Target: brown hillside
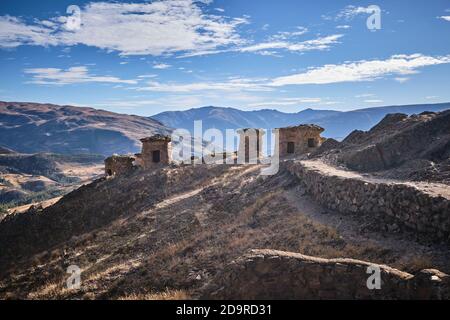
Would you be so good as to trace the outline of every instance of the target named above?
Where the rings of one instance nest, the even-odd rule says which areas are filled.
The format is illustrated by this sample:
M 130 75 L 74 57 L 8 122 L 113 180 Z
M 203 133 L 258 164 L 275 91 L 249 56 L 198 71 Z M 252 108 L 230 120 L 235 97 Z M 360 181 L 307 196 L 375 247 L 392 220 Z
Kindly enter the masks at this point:
M 130 115 L 125 115 L 91 108 L 20 102 L 0 102 L 0 144 L 23 153 L 50 152 L 67 154 L 88 153 L 108 155 L 112 153 L 121 153 L 136 152 L 139 148 L 139 138 L 157 133 L 167 133 L 167 128 L 157 121 L 149 118 Z

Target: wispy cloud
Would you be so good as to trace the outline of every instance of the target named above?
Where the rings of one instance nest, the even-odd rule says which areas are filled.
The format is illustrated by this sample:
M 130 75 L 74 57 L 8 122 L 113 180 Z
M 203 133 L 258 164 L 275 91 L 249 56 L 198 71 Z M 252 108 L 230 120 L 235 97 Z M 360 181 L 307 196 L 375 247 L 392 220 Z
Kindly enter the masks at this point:
M 197 82 L 184 84 L 176 83 L 162 83 L 155 81 L 148 82 L 147 86 L 135 88 L 136 90 L 141 91 L 167 92 L 174 93 L 188 93 L 198 91 L 223 91 L 227 92 L 238 91 L 269 91 L 274 90 L 265 85 L 268 79 L 249 79 L 237 78 L 225 81 Z
M 377 99 L 368 99 L 363 101 L 366 103 L 372 103 L 376 104 L 379 103 L 383 103 L 383 100 Z
M 203 13 L 198 1 L 190 0 L 168 0 L 142 3 L 91 2 L 82 8 L 81 15 L 82 27 L 78 30 L 66 30 L 65 25 L 67 17 L 59 16 L 46 20 L 25 21 L 16 17 L 6 16 L 0 16 L 0 47 L 12 48 L 22 45 L 52 46 L 59 45 L 70 46 L 81 44 L 118 52 L 122 55 L 159 55 L 183 52 L 191 52 L 211 50 L 232 45 L 240 45 L 244 43 L 237 31 L 238 26 L 247 23 L 247 18 L 232 18 Z
M 171 65 L 164 63 L 156 63 L 158 64 L 154 64 L 153 67 L 155 69 L 167 69 L 171 67 Z
M 344 35 L 337 34 L 310 40 L 295 43 L 284 41 L 276 41 L 261 43 L 255 45 L 244 47 L 237 49 L 237 51 L 244 52 L 255 52 L 272 49 L 284 49 L 289 51 L 293 51 L 302 52 L 316 50 L 324 50 L 329 49 L 331 45 L 338 43 L 338 40 Z
M 335 27 L 338 29 L 349 29 L 352 27 L 349 25 L 339 25 Z
M 316 104 L 322 102 L 322 98 L 313 98 L 303 97 L 300 97 L 296 98 L 282 98 L 270 101 L 259 102 L 251 103 L 246 106 L 251 107 L 267 107 L 288 106 L 294 106 L 304 104 Z
M 145 87 L 132 88 L 141 91 L 169 92 L 176 93 L 186 93 L 194 91 L 204 91 L 208 90 L 223 91 L 271 91 L 278 87 L 290 85 L 331 84 L 335 83 L 350 82 L 372 81 L 388 77 L 397 76 L 393 79 L 401 83 L 410 79 L 405 76 L 418 73 L 420 68 L 436 65 L 450 63 L 450 56 L 438 56 L 436 57 L 419 54 L 411 55 L 395 55 L 385 60 L 365 60 L 340 64 L 332 64 L 314 68 L 311 68 L 305 72 L 296 74 L 268 79 L 258 79 L 232 78 L 225 81 L 204 82 L 184 83 L 184 84 L 168 82 L 169 83 L 162 83 L 154 81 L 149 82 Z M 361 94 L 359 97 L 369 97 Z
M 337 20 L 341 19 L 350 20 L 359 15 L 363 15 L 372 14 L 373 12 L 373 8 L 371 8 L 371 6 L 366 7 L 350 5 L 343 9 L 337 14 L 336 18 Z
M 355 98 L 363 98 L 374 97 L 375 95 L 376 94 L 368 93 L 363 93 L 365 94 L 361 94 L 355 95 Z
M 410 80 L 410 78 L 408 77 L 395 77 L 394 80 L 400 83 L 404 83 Z
M 112 76 L 99 76 L 91 74 L 86 66 L 80 66 L 78 67 L 72 67 L 65 70 L 54 68 L 33 68 L 25 69 L 24 72 L 32 77 L 29 83 L 44 85 L 64 85 L 80 83 L 104 83 L 127 84 L 137 84 L 137 80 L 125 80 Z
M 450 16 L 441 16 L 437 18 L 442 19 L 444 19 L 442 20 L 449 21 L 450 23 Z
M 278 40 L 275 38 L 271 37 L 270 41 L 263 42 L 255 44 L 233 48 L 225 50 L 202 51 L 183 55 L 182 57 L 188 57 L 215 54 L 223 52 L 257 53 L 267 55 L 276 55 L 278 51 L 275 50 L 284 50 L 293 52 L 321 51 L 330 49 L 334 45 L 340 43 L 338 40 L 344 36 L 341 34 L 334 34 L 336 35 L 331 35 L 303 41 L 298 41 Z
M 365 60 L 354 62 L 350 62 L 338 65 L 335 64 L 325 65 L 321 67 L 313 68 L 305 72 L 287 76 L 275 78 L 270 85 L 276 86 L 310 84 L 326 84 L 346 82 L 372 81 L 390 75 L 408 75 L 417 73 L 419 68 L 435 65 L 450 63 L 450 56 L 441 56 L 435 57 L 418 54 L 412 55 L 395 55 L 386 60 Z

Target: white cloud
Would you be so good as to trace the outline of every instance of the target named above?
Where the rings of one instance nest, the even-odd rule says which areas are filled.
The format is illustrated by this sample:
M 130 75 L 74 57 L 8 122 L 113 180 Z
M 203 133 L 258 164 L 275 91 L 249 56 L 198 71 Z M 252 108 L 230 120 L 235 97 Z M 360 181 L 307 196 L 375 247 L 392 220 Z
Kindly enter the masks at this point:
M 137 77 L 143 79 L 148 78 L 154 78 L 158 76 L 159 75 L 153 74 L 147 74 L 145 75 L 140 75 Z
M 284 49 L 290 51 L 302 52 L 316 50 L 324 50 L 329 49 L 331 45 L 338 43 L 338 40 L 344 35 L 337 34 L 306 41 L 295 43 L 283 41 L 277 41 L 262 43 L 250 46 L 240 48 L 238 51 L 243 52 L 255 52 L 267 50 L 272 49 Z
M 246 18 L 235 18 L 223 17 L 204 13 L 196 0 L 167 0 L 142 3 L 91 2 L 81 9 L 81 19 L 82 27 L 78 30 L 70 31 L 65 28 L 66 16 L 61 16 L 41 21 L 34 19 L 31 23 L 18 18 L 7 16 L 0 16 L 0 46 L 9 48 L 24 45 L 51 46 L 59 45 L 70 46 L 81 44 L 118 52 L 122 55 L 156 55 L 212 50 L 232 45 L 240 45 L 244 43 L 237 31 L 238 26 L 248 22 Z
M 314 98 L 300 97 L 298 98 L 283 98 L 271 101 L 257 102 L 248 104 L 247 106 L 250 107 L 266 107 L 287 106 L 293 106 L 303 104 L 316 104 L 322 102 L 322 98 Z
M 159 64 L 154 64 L 153 67 L 155 69 L 167 69 L 171 67 L 171 65 L 163 63 L 157 63 Z
M 175 83 L 171 82 L 163 83 L 155 81 L 148 82 L 146 87 L 131 88 L 140 91 L 168 92 L 173 93 L 187 93 L 195 91 L 221 91 L 225 92 L 242 91 L 273 91 L 275 87 L 290 85 L 321 84 L 327 84 L 347 82 L 351 82 L 372 81 L 383 78 L 393 76 L 396 81 L 403 82 L 409 80 L 406 76 L 420 72 L 417 70 L 423 67 L 450 63 L 450 56 L 439 56 L 435 57 L 418 54 L 412 55 L 395 55 L 385 60 L 365 60 L 353 62 L 348 62 L 338 65 L 332 64 L 314 68 L 311 68 L 305 72 L 271 79 L 248 79 L 237 77 L 230 77 L 224 81 L 199 82 L 189 83 Z M 355 97 L 362 98 L 374 96 L 373 94 L 360 94 Z M 290 101 L 284 99 L 283 103 L 289 103 Z
M 361 94 L 354 96 L 357 98 L 363 98 L 374 97 L 375 95 L 376 94 L 368 93 L 363 93 L 365 94 Z
M 273 40 L 285 40 L 301 36 L 308 32 L 308 29 L 305 27 L 300 26 L 296 27 L 294 31 L 287 31 L 279 32 L 276 34 L 271 36 L 270 38 Z
M 437 17 L 439 18 L 450 22 L 450 16 L 439 16 L 441 17 Z
M 375 99 L 367 99 L 369 100 L 364 100 L 365 103 L 383 103 L 383 100 Z
M 352 27 L 349 25 L 339 25 L 335 27 L 338 29 L 348 29 Z
M 261 43 L 253 43 L 243 38 L 238 32 L 239 26 L 249 23 L 249 16 L 233 17 L 211 14 L 202 10 L 200 3 L 211 4 L 209 0 L 198 1 L 192 0 L 167 0 L 141 3 L 91 2 L 81 8 L 81 29 L 68 31 L 65 25 L 68 16 L 58 16 L 44 20 L 35 19 L 31 21 L 9 16 L 0 16 L 0 47 L 11 48 L 23 45 L 50 46 L 67 46 L 84 45 L 116 52 L 123 56 L 136 55 L 151 55 L 156 56 L 176 54 L 180 57 L 187 57 L 228 52 L 252 52 L 265 55 L 276 55 L 275 50 L 285 50 L 293 52 L 302 52 L 314 50 L 325 50 L 336 44 L 342 35 L 331 35 L 301 42 L 295 39 L 309 31 L 304 27 L 297 27 L 291 31 L 277 33 Z M 223 12 L 221 8 L 215 8 L 215 11 Z M 270 25 L 264 25 L 262 29 L 267 29 Z
M 404 83 L 410 80 L 410 78 L 406 77 L 395 77 L 394 80 L 400 83 Z
M 224 12 L 226 11 L 222 8 L 215 8 L 216 11 L 224 13 L 222 12 Z
M 330 49 L 332 45 L 340 43 L 338 40 L 344 36 L 341 34 L 335 34 L 337 35 L 332 35 L 304 41 L 300 42 L 296 42 L 285 40 L 277 40 L 272 37 L 270 41 L 224 50 L 202 51 L 184 55 L 181 57 L 188 57 L 204 55 L 215 54 L 222 52 L 256 53 L 266 55 L 276 55 L 277 51 L 275 50 L 285 50 L 293 52 L 321 51 Z
M 418 54 L 412 55 L 395 55 L 386 60 L 364 60 L 356 62 L 349 62 L 339 65 L 332 64 L 310 69 L 307 72 L 276 78 L 272 81 L 271 85 L 276 86 L 310 84 L 325 84 L 345 82 L 349 82 L 370 81 L 390 75 L 407 75 L 417 73 L 417 69 L 422 67 L 450 63 L 450 56 L 445 56 L 435 57 Z
M 238 91 L 271 91 L 272 89 L 265 85 L 268 79 L 247 79 L 237 78 L 235 79 L 231 79 L 227 81 L 200 82 L 184 84 L 176 83 L 162 83 L 154 81 L 150 81 L 147 86 L 135 88 L 136 90 L 141 91 L 168 92 L 173 93 L 187 93 L 197 91 L 223 91 L 227 92 Z
M 27 25 L 17 18 L 9 16 L 0 16 L 0 47 L 7 48 L 13 48 L 22 45 L 38 45 L 40 46 L 57 45 L 58 41 L 52 38 L 51 33 L 53 29 L 41 23 L 37 23 L 34 25 Z
M 336 17 L 337 20 L 341 19 L 350 20 L 357 16 L 362 14 L 366 15 L 367 14 L 371 14 L 375 11 L 370 7 L 372 6 L 365 7 L 349 5 L 339 12 L 337 16 Z
M 54 68 L 31 68 L 23 70 L 25 73 L 32 76 L 32 80 L 29 81 L 29 83 L 51 85 L 64 85 L 80 83 L 90 83 L 94 82 L 99 83 L 109 83 L 136 84 L 137 80 L 125 80 L 111 76 L 97 76 L 89 73 L 87 66 L 80 66 L 78 67 L 72 67 L 65 70 Z

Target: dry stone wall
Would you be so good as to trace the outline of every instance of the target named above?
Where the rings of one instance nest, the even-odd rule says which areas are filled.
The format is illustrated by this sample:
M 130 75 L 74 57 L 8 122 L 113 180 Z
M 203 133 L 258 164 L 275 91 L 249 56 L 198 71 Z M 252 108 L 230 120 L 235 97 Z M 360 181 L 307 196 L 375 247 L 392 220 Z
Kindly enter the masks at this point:
M 325 174 L 319 170 L 305 166 L 301 161 L 286 163 L 288 170 L 297 176 L 307 192 L 317 201 L 330 209 L 345 213 L 357 213 L 373 215 L 382 220 L 395 222 L 393 228 L 406 228 L 437 241 L 450 242 L 450 202 L 447 198 L 425 192 L 407 184 L 370 182 L 363 180 L 343 177 L 338 175 Z
M 368 299 L 449 299 L 450 276 L 433 269 L 423 270 L 414 275 L 397 270 L 384 265 L 379 265 L 352 259 L 328 259 L 306 256 L 301 254 L 270 250 L 253 250 L 229 264 L 204 290 L 203 298 L 208 299 Z M 377 267 L 380 271 L 381 284 L 380 289 L 368 289 L 367 280 L 373 273 L 367 273 L 368 267 Z

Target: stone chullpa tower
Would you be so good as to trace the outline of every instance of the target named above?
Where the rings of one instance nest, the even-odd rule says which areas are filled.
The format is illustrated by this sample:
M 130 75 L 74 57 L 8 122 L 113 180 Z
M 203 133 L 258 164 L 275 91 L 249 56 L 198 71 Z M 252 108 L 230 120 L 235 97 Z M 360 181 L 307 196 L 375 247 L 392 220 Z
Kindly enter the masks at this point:
M 278 128 L 278 133 L 279 153 L 280 157 L 284 157 L 297 156 L 307 154 L 313 151 L 320 146 L 325 139 L 319 135 L 325 130 L 321 127 L 316 125 L 310 124 L 312 125 L 302 125 L 283 128 Z
M 136 163 L 146 169 L 170 164 L 172 160 L 172 151 L 171 138 L 168 136 L 158 134 L 153 136 L 141 139 L 142 145 L 142 151 L 140 154 L 136 154 Z

